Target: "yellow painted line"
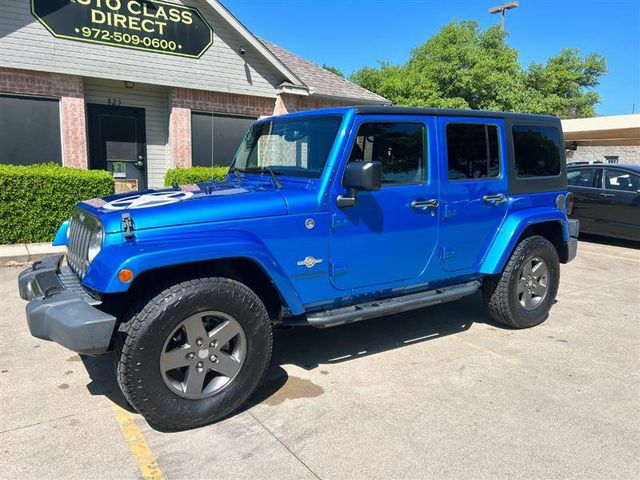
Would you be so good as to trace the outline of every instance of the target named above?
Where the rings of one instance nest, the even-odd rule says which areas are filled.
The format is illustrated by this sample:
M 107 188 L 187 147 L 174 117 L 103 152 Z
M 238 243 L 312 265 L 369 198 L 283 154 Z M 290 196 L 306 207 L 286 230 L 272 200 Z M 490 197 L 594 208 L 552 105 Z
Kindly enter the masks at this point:
M 141 431 L 137 425 L 134 417 L 131 413 L 114 403 L 110 404 L 121 430 L 122 434 L 129 446 L 130 450 L 136 461 L 143 478 L 146 480 L 164 480 L 165 477 L 154 457 L 154 456 Z

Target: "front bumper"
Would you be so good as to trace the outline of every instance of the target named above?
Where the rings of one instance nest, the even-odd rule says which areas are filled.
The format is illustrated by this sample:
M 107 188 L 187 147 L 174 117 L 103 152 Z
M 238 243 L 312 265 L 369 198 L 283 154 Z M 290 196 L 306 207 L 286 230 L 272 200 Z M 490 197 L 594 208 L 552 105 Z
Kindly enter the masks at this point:
M 63 255 L 54 255 L 35 263 L 19 275 L 18 284 L 21 298 L 30 302 L 26 306 L 27 321 L 31 334 L 35 337 L 55 342 L 75 352 L 86 354 L 102 354 L 108 349 L 116 323 L 116 318 L 94 307 L 101 303 L 92 297 L 82 288 L 79 281 L 68 268 L 61 266 Z
M 559 253 L 561 253 L 561 259 L 562 263 L 567 263 L 571 261 L 576 257 L 577 253 L 578 242 L 579 228 L 579 221 L 575 219 L 569 219 L 568 221 L 570 237 L 570 240 L 564 244 L 563 251 Z

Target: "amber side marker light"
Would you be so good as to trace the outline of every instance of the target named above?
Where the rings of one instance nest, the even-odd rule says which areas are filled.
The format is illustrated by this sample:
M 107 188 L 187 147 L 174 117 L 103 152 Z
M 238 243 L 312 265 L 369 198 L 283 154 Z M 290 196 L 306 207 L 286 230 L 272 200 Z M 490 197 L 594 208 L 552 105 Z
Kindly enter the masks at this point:
M 133 278 L 133 273 L 130 269 L 124 268 L 120 270 L 118 274 L 118 278 L 121 282 L 125 283 L 129 283 Z

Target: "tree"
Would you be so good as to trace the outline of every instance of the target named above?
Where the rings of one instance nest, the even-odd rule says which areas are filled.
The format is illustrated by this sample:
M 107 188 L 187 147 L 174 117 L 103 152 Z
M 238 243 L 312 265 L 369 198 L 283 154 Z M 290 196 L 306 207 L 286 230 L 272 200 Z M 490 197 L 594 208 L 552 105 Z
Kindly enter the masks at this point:
M 323 69 L 331 72 L 340 77 L 344 78 L 344 73 L 338 68 L 337 67 L 325 64 L 323 64 L 322 67 Z
M 473 20 L 447 24 L 437 35 L 412 51 L 409 59 L 404 65 L 392 65 L 381 60 L 377 67 L 366 67 L 354 73 L 350 80 L 401 105 L 481 109 L 555 114 L 562 117 L 591 116 L 595 114 L 594 107 L 599 101 L 599 95 L 591 90 L 597 86 L 600 78 L 606 71 L 606 62 L 598 53 L 582 58 L 576 49 L 566 49 L 543 65 L 533 63 L 528 69 L 523 69 L 518 60 L 518 52 L 505 42 L 506 34 L 498 25 L 482 31 Z

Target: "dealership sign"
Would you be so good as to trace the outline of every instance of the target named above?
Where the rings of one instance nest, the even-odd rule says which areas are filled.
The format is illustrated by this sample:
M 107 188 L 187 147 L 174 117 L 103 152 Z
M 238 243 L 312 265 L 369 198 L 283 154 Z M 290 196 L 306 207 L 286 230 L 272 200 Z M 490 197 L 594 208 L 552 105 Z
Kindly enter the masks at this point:
M 85 42 L 102 44 L 152 52 L 196 58 L 200 57 L 212 44 L 213 35 L 211 27 L 196 8 L 158 0 L 31 0 L 32 13 L 55 37 Z

